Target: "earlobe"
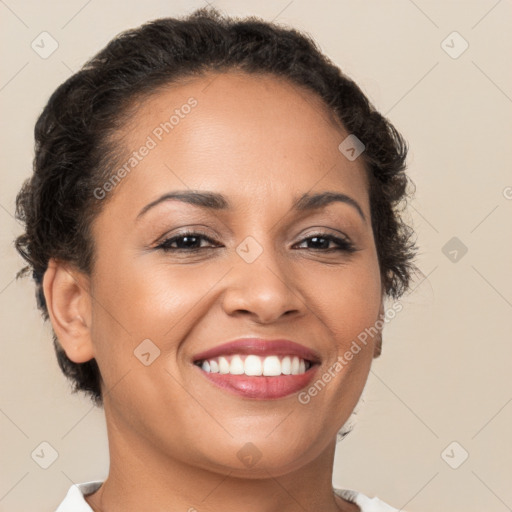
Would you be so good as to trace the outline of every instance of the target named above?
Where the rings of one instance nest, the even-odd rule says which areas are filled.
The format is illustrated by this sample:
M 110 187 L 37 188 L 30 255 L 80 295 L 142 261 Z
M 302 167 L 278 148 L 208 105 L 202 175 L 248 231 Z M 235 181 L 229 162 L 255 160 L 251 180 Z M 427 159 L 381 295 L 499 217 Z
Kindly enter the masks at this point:
M 77 363 L 82 363 L 94 359 L 94 351 L 91 336 L 91 300 L 89 289 L 88 277 L 72 268 L 68 263 L 58 261 L 52 258 L 44 275 L 43 282 L 43 290 L 48 311 L 53 329 L 61 345 L 69 359 Z
M 374 339 L 374 353 L 373 358 L 376 358 L 380 356 L 382 352 L 382 333 L 385 315 L 384 310 L 384 301 L 382 298 L 379 312 L 378 323 L 380 327 L 377 327 L 378 331 Z
M 380 356 L 382 351 L 382 333 L 383 332 L 379 331 L 375 338 L 374 347 L 374 351 L 373 358 L 376 358 Z

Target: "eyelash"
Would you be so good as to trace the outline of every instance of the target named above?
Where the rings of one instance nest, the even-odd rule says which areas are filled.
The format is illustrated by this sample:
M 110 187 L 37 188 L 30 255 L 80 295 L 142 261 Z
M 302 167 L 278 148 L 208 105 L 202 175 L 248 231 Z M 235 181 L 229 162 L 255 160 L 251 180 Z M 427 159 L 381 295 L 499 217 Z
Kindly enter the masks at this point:
M 180 251 L 191 252 L 196 252 L 205 249 L 211 249 L 214 247 L 202 247 L 186 248 L 170 247 L 170 245 L 176 241 L 186 237 L 191 237 L 203 239 L 215 245 L 215 241 L 208 236 L 200 232 L 194 231 L 187 231 L 166 239 L 155 248 L 160 249 L 166 252 Z M 338 247 L 328 249 L 310 248 L 308 249 L 317 252 L 327 252 L 340 251 L 348 253 L 352 253 L 357 251 L 354 245 L 346 239 L 340 238 L 328 233 L 316 233 L 303 239 L 300 243 L 314 238 L 318 238 L 331 241 L 337 244 Z

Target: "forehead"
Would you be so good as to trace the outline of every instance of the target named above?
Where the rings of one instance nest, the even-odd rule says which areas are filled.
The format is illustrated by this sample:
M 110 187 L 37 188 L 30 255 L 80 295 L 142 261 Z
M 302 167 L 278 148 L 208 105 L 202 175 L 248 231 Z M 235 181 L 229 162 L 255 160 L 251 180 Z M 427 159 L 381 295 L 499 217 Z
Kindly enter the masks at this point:
M 367 177 L 362 158 L 350 162 L 337 147 L 349 135 L 320 97 L 309 90 L 273 76 L 229 72 L 209 74 L 165 87 L 139 103 L 121 135 L 120 143 L 125 151 L 125 159 L 115 168 L 125 167 L 125 176 L 114 192 L 113 201 L 143 205 L 158 195 L 173 189 L 219 190 L 243 206 L 249 200 L 263 207 L 278 196 L 293 195 L 315 188 L 334 188 L 363 198 L 367 197 Z

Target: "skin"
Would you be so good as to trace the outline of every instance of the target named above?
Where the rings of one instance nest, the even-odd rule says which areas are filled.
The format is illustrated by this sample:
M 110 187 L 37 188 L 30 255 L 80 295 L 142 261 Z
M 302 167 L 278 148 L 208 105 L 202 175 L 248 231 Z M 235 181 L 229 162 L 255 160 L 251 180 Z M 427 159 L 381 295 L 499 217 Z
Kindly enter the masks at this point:
M 142 146 L 154 129 L 192 96 L 199 102 L 116 187 L 91 227 L 97 259 L 91 276 L 83 274 L 65 262 L 51 260 L 44 279 L 44 290 L 53 327 L 69 358 L 80 363 L 95 357 L 100 367 L 111 462 L 109 476 L 99 490 L 85 498 L 94 511 L 233 511 L 243 509 L 248 512 L 357 511 L 359 507 L 333 495 L 331 482 L 337 430 L 347 421 L 363 390 L 373 358 L 381 352 L 377 338 L 371 339 L 308 404 L 299 403 L 297 393 L 275 400 L 255 400 L 228 393 L 211 384 L 192 363 L 194 354 L 239 337 L 288 338 L 312 348 L 322 355 L 319 377 L 330 368 L 364 329 L 373 326 L 383 312 L 383 291 L 371 223 L 367 175 L 361 158 L 349 162 L 337 148 L 348 134 L 316 95 L 277 78 L 231 73 L 203 77 L 165 88 L 144 101 L 119 139 L 128 154 Z M 141 209 L 166 192 L 190 189 L 222 193 L 232 204 L 232 209 L 211 211 L 175 200 L 160 203 L 136 220 Z M 199 229 L 214 241 L 214 247 L 193 253 L 164 252 L 154 246 L 186 228 Z M 339 201 L 309 212 L 293 212 L 292 203 L 300 194 L 329 191 L 346 194 L 360 205 L 365 221 L 353 206 Z M 307 239 L 320 232 L 348 238 L 358 250 L 353 253 L 320 249 Z M 236 247 L 248 236 L 254 237 L 264 252 L 249 264 L 236 251 Z M 160 349 L 160 355 L 147 367 L 134 354 L 135 348 L 148 338 Z M 249 442 L 261 452 L 261 459 L 252 467 L 245 466 L 236 454 Z M 197 246 L 213 245 L 201 238 Z

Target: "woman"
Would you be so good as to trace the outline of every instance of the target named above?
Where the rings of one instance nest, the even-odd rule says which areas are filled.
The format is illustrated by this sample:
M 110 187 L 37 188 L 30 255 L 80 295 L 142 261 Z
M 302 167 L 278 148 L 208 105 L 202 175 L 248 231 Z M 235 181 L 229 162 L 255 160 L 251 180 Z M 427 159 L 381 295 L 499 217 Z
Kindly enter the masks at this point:
M 27 227 L 16 246 L 33 271 L 40 310 L 51 321 L 57 358 L 65 375 L 105 410 L 110 452 L 109 478 L 72 486 L 57 512 L 161 510 L 391 511 L 391 506 L 357 492 L 331 488 L 337 431 L 344 433 L 361 395 L 374 357 L 380 355 L 386 297 L 397 298 L 409 287 L 415 246 L 397 208 L 406 197 L 405 144 L 395 129 L 371 106 L 361 90 L 324 56 L 307 36 L 256 19 L 232 20 L 210 9 L 197 11 L 186 19 L 160 19 L 120 35 L 54 92 L 37 123 L 34 172 L 17 197 L 17 214 Z

